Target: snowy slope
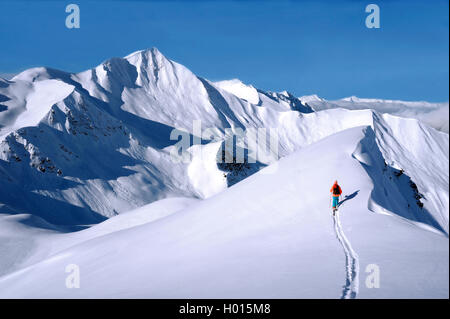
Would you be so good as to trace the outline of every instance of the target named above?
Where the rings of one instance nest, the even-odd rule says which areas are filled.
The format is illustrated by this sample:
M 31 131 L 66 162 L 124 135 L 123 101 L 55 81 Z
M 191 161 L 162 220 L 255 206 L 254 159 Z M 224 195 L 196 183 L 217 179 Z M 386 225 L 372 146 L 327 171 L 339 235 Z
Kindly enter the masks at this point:
M 0 245 L 0 276 L 35 263 L 76 244 L 96 237 L 149 222 L 162 218 L 187 207 L 197 201 L 189 198 L 168 198 L 138 208 L 120 215 L 115 216 L 93 227 L 88 228 L 75 232 L 71 232 L 63 227 L 52 225 L 38 217 L 27 214 L 20 214 L 14 215 L 0 214 L 0 237 L 2 241 L 2 245 Z
M 215 127 L 222 136 L 226 127 L 263 126 L 265 108 L 289 110 L 289 103 L 281 104 L 271 98 L 265 97 L 265 101 L 258 107 L 217 88 L 211 83 L 196 76 L 184 67 L 167 59 L 156 49 L 135 52 L 125 58 L 113 58 L 93 69 L 77 74 L 72 74 L 48 68 L 36 68 L 25 71 L 8 81 L 3 81 L 0 90 L 4 107 L 0 115 L 1 135 L 0 174 L 9 186 L 0 191 L 3 212 L 33 213 L 53 223 L 60 224 L 94 223 L 114 215 L 143 205 L 162 198 L 178 196 L 201 197 L 220 191 L 227 186 L 225 178 L 211 186 L 206 178 L 190 175 L 186 164 L 174 164 L 169 155 L 174 141 L 169 139 L 173 128 L 191 132 L 193 120 L 201 119 L 203 127 Z M 224 177 L 217 169 L 214 175 Z M 40 101 L 37 108 L 34 101 Z
M 113 58 L 90 70 L 75 74 L 48 68 L 36 68 L 25 71 L 10 80 L 0 80 L 0 231 L 0 297 L 300 297 L 448 297 L 449 168 L 449 135 L 412 118 L 445 110 L 445 105 L 350 98 L 331 102 L 315 96 L 297 98 L 287 92 L 265 92 L 237 80 L 213 82 L 199 77 L 183 66 L 166 58 L 156 49 L 137 51 L 124 58 Z M 257 128 L 274 129 L 277 152 L 240 171 L 229 171 L 216 162 L 223 144 L 240 131 Z M 169 138 L 175 129 L 185 132 L 191 139 L 203 137 L 203 142 L 187 149 L 192 159 L 187 162 L 174 162 L 172 154 L 178 140 Z M 347 196 L 340 213 L 334 220 L 329 214 L 328 189 L 337 177 Z M 64 289 L 65 267 L 71 261 L 81 266 L 83 287 L 79 290 Z M 365 268 L 370 263 L 381 267 L 381 289 L 367 289 L 364 284 Z M 237 146 L 248 152 L 255 151 L 249 139 L 237 138 Z M 199 120 L 203 129 L 214 128 L 214 138 L 193 128 Z M 32 284 L 36 281 L 48 282 L 49 288 L 45 293 Z M 445 132 L 445 126 L 432 124 Z
M 231 80 L 227 80 L 215 82 L 214 84 L 219 87 L 233 94 L 242 99 L 244 99 L 253 104 L 258 104 L 260 101 L 257 89 L 250 85 L 246 85 L 236 78 Z
M 378 163 L 380 150 L 376 145 L 372 127 L 363 126 L 343 131 L 328 137 L 280 160 L 274 173 L 268 167 L 217 195 L 196 203 L 167 217 L 104 235 L 99 230 L 99 236 L 73 245 L 49 258 L 0 279 L 0 297 L 127 297 L 161 297 L 186 298 L 209 297 L 276 298 L 280 297 L 367 298 L 448 298 L 448 238 L 429 227 L 422 228 L 397 215 L 379 214 L 368 209 L 367 203 L 375 200 L 373 174 L 383 176 L 382 164 Z M 328 190 L 332 177 L 336 177 L 343 187 L 346 198 L 336 218 L 330 216 Z M 80 266 L 80 289 L 67 289 L 65 268 L 69 263 Z M 366 266 L 376 264 L 380 270 L 380 288 L 366 288 Z M 388 193 L 397 190 L 397 181 L 386 184 Z M 327 151 L 337 143 L 342 146 L 334 152 Z M 91 233 L 102 228 L 100 224 L 91 228 Z
M 230 182 L 215 165 L 213 153 L 208 160 L 194 157 L 191 163 L 174 163 L 170 155 L 176 141 L 170 139 L 170 134 L 174 128 L 193 133 L 193 121 L 200 120 L 203 128 L 215 128 L 221 141 L 227 136 L 226 127 L 232 130 L 263 127 L 277 129 L 279 157 L 283 157 L 322 138 L 345 129 L 361 125 L 372 125 L 374 116 L 380 119 L 380 132 L 385 130 L 390 138 L 387 145 L 395 151 L 381 150 L 389 163 L 407 171 L 422 192 L 429 192 L 424 206 L 438 219 L 442 229 L 448 230 L 448 214 L 442 212 L 448 208 L 448 170 L 444 169 L 448 161 L 448 137 L 411 120 L 390 120 L 368 110 L 350 112 L 338 109 L 313 112 L 309 105 L 286 92 L 277 93 L 263 92 L 236 80 L 214 83 L 198 77 L 181 65 L 167 59 L 156 49 L 137 51 L 124 58 L 113 58 L 90 70 L 75 75 L 48 68 L 36 68 L 25 71 L 8 81 L 3 81 L 0 89 L 6 109 L 0 112 L 1 137 L 0 148 L 0 175 L 8 186 L 0 190 L 1 213 L 30 213 L 42 217 L 51 223 L 71 225 L 96 223 L 109 217 L 163 198 L 182 196 L 204 198 L 222 191 Z M 218 148 L 214 146 L 198 146 L 207 152 Z M 425 183 L 438 180 L 437 188 Z M 407 137 L 411 128 L 415 132 L 411 138 Z M 316 96 L 304 101 L 322 100 Z M 435 154 L 432 162 L 428 158 L 428 154 Z M 396 151 L 398 147 L 404 148 L 401 152 Z M 266 164 L 277 160 L 273 157 Z

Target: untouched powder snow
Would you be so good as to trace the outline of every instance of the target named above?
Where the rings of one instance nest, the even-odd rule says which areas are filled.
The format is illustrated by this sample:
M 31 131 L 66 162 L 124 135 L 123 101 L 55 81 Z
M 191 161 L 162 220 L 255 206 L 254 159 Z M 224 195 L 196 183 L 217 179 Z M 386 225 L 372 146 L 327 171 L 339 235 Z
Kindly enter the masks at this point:
M 362 163 L 353 156 L 362 140 L 373 138 L 370 127 L 359 127 L 333 135 L 278 161 L 275 169 L 268 167 L 217 195 L 192 205 L 163 219 L 111 233 L 78 243 L 44 260 L 0 279 L 0 297 L 77 297 L 230 298 L 345 298 L 349 297 L 370 298 L 448 298 L 448 238 L 441 234 L 422 229 L 397 217 L 372 212 L 366 207 L 374 186 Z M 335 219 L 330 214 L 328 190 L 333 180 L 330 176 L 336 177 L 344 189 L 344 200 Z M 65 267 L 73 263 L 80 267 L 80 289 L 67 289 Z M 367 266 L 376 264 L 380 271 L 380 288 L 369 288 L 365 286 Z M 341 147 L 334 152 L 327 151 L 339 142 Z
M 124 58 L 113 58 L 90 70 L 74 74 L 47 68 L 34 68 L 17 75 L 11 81 L 0 80 L 0 193 L 0 297 L 75 297 L 276 298 L 448 298 L 449 169 L 449 137 L 442 122 L 430 122 L 437 130 L 427 125 L 424 115 L 445 112 L 445 104 L 360 99 L 355 97 L 330 102 L 313 95 L 298 98 L 287 92 L 264 92 L 235 80 L 215 83 L 199 77 L 183 66 L 166 58 L 156 49 L 135 52 Z M 278 154 L 272 154 L 239 172 L 233 172 L 216 163 L 223 145 L 240 131 L 261 128 L 274 129 Z M 188 148 L 189 162 L 174 161 L 172 155 L 178 141 L 170 136 L 176 129 L 191 139 L 204 137 L 203 142 Z M 344 195 L 337 217 L 330 214 L 329 189 L 336 178 L 341 185 Z M 72 263 L 80 267 L 81 289 L 66 289 L 66 267 Z M 368 288 L 367 280 L 370 269 L 380 269 L 380 288 Z M 199 119 L 203 130 L 214 129 L 216 136 L 204 136 L 192 128 Z M 256 151 L 248 140 L 237 138 L 236 145 L 248 152 Z
M 388 163 L 406 171 L 422 194 L 424 207 L 433 215 L 440 227 L 448 232 L 448 169 L 448 134 L 441 136 L 430 129 L 405 119 L 392 121 L 369 110 L 348 111 L 340 109 L 330 109 L 314 112 L 308 104 L 286 92 L 277 93 L 265 92 L 248 87 L 237 81 L 228 82 L 245 87 L 259 97 L 256 105 L 222 88 L 223 84 L 218 84 L 199 77 L 183 66 L 166 58 L 156 49 L 135 52 L 124 58 L 113 58 L 90 70 L 73 74 L 49 68 L 36 68 L 25 71 L 0 86 L 0 93 L 4 110 L 0 112 L 0 123 L 2 138 L 0 144 L 0 177 L 7 185 L 0 189 L 0 213 L 31 213 L 57 225 L 73 225 L 97 223 L 110 217 L 167 197 L 207 198 L 221 191 L 228 185 L 238 181 L 230 181 L 217 166 L 208 144 L 192 147 L 210 154 L 204 158 L 196 158 L 190 163 L 174 163 L 170 155 L 177 141 L 169 137 L 175 128 L 193 134 L 193 122 L 200 119 L 203 129 L 214 128 L 218 133 L 217 141 L 223 141 L 229 136 L 228 129 L 235 133 L 239 129 L 273 128 L 277 129 L 279 157 L 288 155 L 327 136 L 348 128 L 379 123 L 379 129 L 375 131 L 390 137 L 381 149 Z M 277 156 L 264 161 L 262 166 L 277 161 Z M 434 154 L 432 162 L 422 154 Z M 257 170 L 252 168 L 239 179 Z M 410 128 L 416 133 L 408 137 Z M 437 187 L 431 187 L 434 181 L 436 177 Z
M 121 230 L 152 222 L 181 210 L 196 202 L 198 200 L 187 198 L 168 198 L 141 207 L 123 214 L 112 217 L 104 222 L 77 232 L 69 232 L 64 228 L 52 225 L 37 217 L 30 215 L 23 214 L 15 215 L 8 215 L 0 214 L 0 236 L 3 244 L 0 248 L 0 276 L 15 270 L 37 262 L 78 243 L 97 237 Z

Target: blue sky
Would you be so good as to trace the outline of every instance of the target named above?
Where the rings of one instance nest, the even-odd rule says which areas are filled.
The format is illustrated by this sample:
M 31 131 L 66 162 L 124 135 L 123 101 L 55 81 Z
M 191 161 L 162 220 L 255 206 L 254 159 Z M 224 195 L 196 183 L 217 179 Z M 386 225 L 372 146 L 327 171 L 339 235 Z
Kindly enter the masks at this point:
M 0 73 L 14 73 L 35 66 L 47 66 L 75 72 L 90 68 L 113 56 L 123 56 L 140 49 L 156 47 L 169 58 L 185 65 L 195 73 L 211 80 L 237 78 L 265 90 L 281 91 L 285 89 L 297 95 L 316 94 L 329 99 L 351 96 L 412 100 L 448 101 L 449 69 L 449 1 L 395 1 L 358 0 L 336 1 L 118 1 L 0 1 Z M 67 29 L 65 25 L 65 6 L 70 3 L 79 4 L 81 11 L 81 29 Z M 378 4 L 381 11 L 381 29 L 369 29 L 365 27 L 365 6 L 370 3 Z

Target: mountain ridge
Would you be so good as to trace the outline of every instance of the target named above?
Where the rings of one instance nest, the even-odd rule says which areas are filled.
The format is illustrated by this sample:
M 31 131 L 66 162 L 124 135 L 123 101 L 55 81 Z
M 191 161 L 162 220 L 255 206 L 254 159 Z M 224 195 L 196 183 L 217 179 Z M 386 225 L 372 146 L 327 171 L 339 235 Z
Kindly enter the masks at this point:
M 370 211 L 366 201 L 379 202 L 399 190 L 399 181 L 386 181 L 387 194 L 375 194 L 377 186 L 369 175 L 375 172 L 380 176 L 386 174 L 396 179 L 394 170 L 382 173 L 383 166 L 376 154 L 381 152 L 375 144 L 376 136 L 370 126 L 360 126 L 340 131 L 287 156 L 278 161 L 276 174 L 269 172 L 274 168 L 269 166 L 218 194 L 204 200 L 185 203 L 157 202 L 136 211 L 113 217 L 106 222 L 74 234 L 57 234 L 46 232 L 35 236 L 39 249 L 31 252 L 34 262 L 0 278 L 0 296 L 7 298 L 59 297 L 72 298 L 205 298 L 256 298 L 447 298 L 448 286 L 444 279 L 448 278 L 448 237 L 435 231 L 430 231 L 409 220 L 387 215 L 387 211 Z M 328 193 L 322 189 L 333 173 L 344 187 L 345 199 L 334 218 L 329 212 Z M 64 283 L 68 274 L 60 270 L 73 264 L 79 267 L 82 276 L 80 289 L 67 289 Z M 382 284 L 378 290 L 364 284 L 368 265 L 382 270 Z M 343 147 L 324 157 L 324 153 L 338 142 Z M 44 252 L 50 240 L 58 243 L 52 253 Z M 161 219 L 157 217 L 161 207 L 165 213 Z M 45 282 L 46 290 L 39 289 Z
M 25 203 L 7 191 L 0 192 L 0 201 L 4 204 L 0 211 L 32 212 L 56 224 L 94 223 L 115 215 L 163 198 L 184 196 L 194 198 L 205 198 L 226 189 L 232 175 L 211 164 L 199 164 L 173 162 L 171 155 L 177 143 L 169 138 L 175 128 L 193 135 L 193 121 L 200 119 L 203 128 L 215 128 L 218 133 L 217 143 L 223 143 L 227 137 L 227 128 L 234 134 L 240 129 L 277 128 L 279 157 L 284 157 L 325 137 L 355 126 L 368 125 L 374 127 L 385 159 L 392 165 L 407 172 L 423 192 L 430 191 L 429 200 L 425 205 L 439 221 L 440 227 L 448 233 L 448 217 L 439 215 L 441 210 L 448 206 L 448 198 L 443 191 L 448 183 L 448 172 L 433 173 L 435 169 L 429 166 L 422 153 L 439 152 L 440 166 L 448 162 L 448 151 L 440 145 L 448 142 L 448 134 L 437 132 L 414 120 L 393 117 L 370 110 L 325 109 L 321 111 L 315 110 L 314 102 L 327 103 L 315 95 L 307 102 L 286 92 L 265 92 L 235 81 L 231 83 L 250 91 L 253 96 L 250 100 L 239 97 L 223 85 L 199 77 L 183 66 L 166 58 L 155 48 L 135 52 L 123 58 L 112 58 L 89 70 L 77 73 L 69 73 L 50 68 L 35 68 L 22 72 L 0 90 L 7 108 L 0 113 L 2 141 L 0 145 L 0 173 L 15 192 L 24 194 L 27 199 Z M 439 191 L 433 191 L 427 184 L 432 176 L 439 181 Z M 45 102 L 48 94 L 42 87 L 48 84 L 48 90 L 58 92 L 58 96 Z M 39 113 L 32 113 L 33 95 L 39 102 Z M 411 129 L 415 132 L 414 142 L 403 137 Z M 239 181 L 255 171 L 251 169 L 237 176 Z M 32 123 L 23 127 L 10 126 L 16 123 Z M 271 158 L 264 165 L 272 164 L 278 158 Z M 418 164 L 428 168 L 421 174 Z M 396 153 L 395 148 L 403 148 L 404 154 Z M 32 121 L 20 121 L 26 114 Z M 209 161 L 214 161 L 214 156 L 209 156 Z M 210 167 L 202 173 L 202 167 Z M 58 215 L 55 210 L 65 212 Z M 386 143 L 385 136 L 391 139 Z

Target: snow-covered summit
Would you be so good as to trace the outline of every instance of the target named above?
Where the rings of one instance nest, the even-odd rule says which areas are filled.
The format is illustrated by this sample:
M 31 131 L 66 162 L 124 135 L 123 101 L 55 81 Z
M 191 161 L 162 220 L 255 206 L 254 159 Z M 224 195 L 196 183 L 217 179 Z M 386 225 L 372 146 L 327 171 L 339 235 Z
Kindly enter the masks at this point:
M 0 250 L 0 297 L 83 297 L 274 298 L 436 297 L 448 299 L 449 170 L 449 136 L 409 116 L 440 113 L 446 106 L 356 98 L 328 101 L 315 95 L 297 98 L 288 92 L 267 92 L 235 80 L 214 83 L 198 76 L 185 67 L 164 57 L 156 48 L 134 52 L 124 58 L 112 58 L 89 70 L 76 74 L 48 68 L 35 68 L 22 72 L 10 81 L 0 81 Z M 241 130 L 274 129 L 277 153 L 253 164 L 220 165 L 221 146 Z M 332 218 L 329 206 L 329 187 L 337 178 L 345 192 L 339 214 Z M 203 137 L 203 142 L 189 147 L 190 161 L 174 161 L 173 154 L 180 135 L 192 140 Z M 64 286 L 67 264 L 78 264 L 83 272 L 82 289 L 68 289 Z M 363 276 L 369 265 L 378 265 L 382 273 L 382 289 L 370 289 L 363 285 Z M 235 144 L 247 154 L 268 146 L 239 141 Z M 213 129 L 200 132 L 194 129 L 194 121 L 200 121 L 203 129 Z
M 314 94 L 312 95 L 308 95 L 299 97 L 300 100 L 306 102 L 306 103 L 319 101 L 323 101 L 325 99 L 320 98 L 318 95 Z
M 177 196 L 200 198 L 218 193 L 232 183 L 214 162 L 216 147 L 226 136 L 226 129 L 276 128 L 278 132 L 279 156 L 282 157 L 344 129 L 364 125 L 373 125 L 375 118 L 384 118 L 369 110 L 354 111 L 334 110 L 334 106 L 344 107 L 348 101 L 327 101 L 316 96 L 298 98 L 287 92 L 266 92 L 236 80 L 212 82 L 197 76 L 187 68 L 166 58 L 156 48 L 134 52 L 124 58 L 112 58 L 89 70 L 75 74 L 48 68 L 34 68 L 23 72 L 0 87 L 0 101 L 1 168 L 0 173 L 8 185 L 0 193 L 3 211 L 33 213 L 57 224 L 91 223 L 163 198 Z M 444 182 L 436 192 L 427 185 L 428 179 L 417 173 L 416 165 L 404 157 L 418 159 L 423 144 L 435 145 L 435 139 L 444 140 L 449 137 L 429 132 L 429 128 L 415 124 L 418 134 L 414 141 L 404 140 L 405 148 L 417 149 L 417 153 L 405 154 L 386 152 L 386 159 L 405 170 L 409 169 L 420 190 L 431 189 L 424 206 L 437 216 L 442 207 L 448 207 L 448 199 L 444 195 L 446 173 L 432 169 L 424 173 L 433 176 L 444 176 Z M 219 143 L 203 147 L 209 155 L 211 164 L 198 159 L 188 163 L 174 163 L 170 154 L 176 142 L 169 137 L 175 128 L 193 135 L 193 122 L 200 119 L 204 128 L 215 128 L 219 134 Z M 383 127 L 392 136 L 392 146 L 402 139 L 403 130 L 410 129 L 411 120 L 386 121 Z M 444 165 L 449 156 L 445 154 L 438 158 Z M 441 228 L 447 229 L 444 218 L 438 222 Z M 65 212 L 60 214 L 53 213 L 55 207 Z M 372 100 L 365 108 L 374 108 Z M 17 197 L 5 189 L 13 190 Z M 418 163 L 426 163 L 422 158 Z

